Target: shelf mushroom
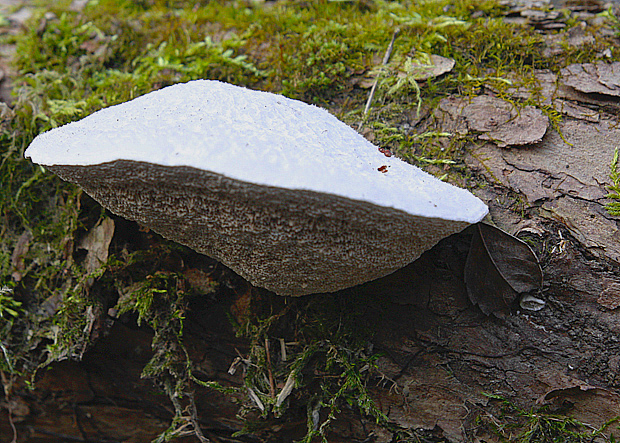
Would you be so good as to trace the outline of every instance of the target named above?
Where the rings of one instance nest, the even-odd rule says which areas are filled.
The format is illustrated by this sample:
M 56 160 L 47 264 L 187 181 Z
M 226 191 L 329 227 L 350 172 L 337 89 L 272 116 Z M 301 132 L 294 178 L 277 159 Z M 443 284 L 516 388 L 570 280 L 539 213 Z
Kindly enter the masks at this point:
M 198 80 L 165 88 L 97 112 L 81 120 L 38 135 L 24 155 L 68 181 L 77 183 L 91 196 L 114 213 L 144 225 L 166 237 L 222 262 L 254 285 L 288 296 L 336 291 L 384 276 L 412 262 L 443 238 L 481 220 L 488 212 L 486 205 L 466 190 L 449 185 L 394 157 L 387 157 L 359 134 L 321 108 L 274 94 L 251 90 L 216 81 Z

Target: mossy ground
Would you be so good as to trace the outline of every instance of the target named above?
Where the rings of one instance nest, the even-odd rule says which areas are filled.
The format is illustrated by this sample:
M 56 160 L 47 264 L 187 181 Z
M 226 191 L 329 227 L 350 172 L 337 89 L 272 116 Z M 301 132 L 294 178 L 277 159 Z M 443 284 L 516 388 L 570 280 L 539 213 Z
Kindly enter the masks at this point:
M 500 93 L 507 80 L 533 86 L 533 69 L 548 68 L 557 71 L 571 62 L 590 61 L 615 43 L 605 36 L 578 48 L 566 46 L 565 51 L 551 58 L 543 57 L 544 38 L 531 27 L 505 23 L 506 8 L 493 1 L 283 1 L 273 2 L 229 1 L 208 2 L 91 0 L 82 11 L 71 11 L 69 1 L 40 3 L 28 25 L 16 35 L 5 35 L 4 42 L 16 45 L 13 107 L 3 110 L 0 132 L 0 306 L 0 366 L 7 394 L 11 383 L 35 369 L 66 358 L 80 358 L 92 342 L 92 322 L 113 307 L 121 314 L 132 311 L 155 331 L 154 356 L 143 375 L 159 380 L 173 401 L 180 392 L 190 399 L 193 388 L 199 384 L 226 391 L 225 387 L 197 380 L 183 345 L 183 322 L 192 297 L 203 297 L 218 284 L 197 290 L 186 281 L 186 276 L 162 265 L 178 246 L 163 241 L 148 249 L 137 242 L 114 240 L 109 260 L 96 272 L 87 272 L 76 244 L 81 237 L 108 214 L 73 185 L 66 184 L 23 158 L 24 149 L 37 134 L 164 86 L 201 78 L 215 79 L 282 94 L 327 108 L 335 115 L 373 137 L 375 143 L 430 171 L 466 184 L 468 175 L 460 159 L 464 140 L 437 132 L 424 110 L 432 109 L 439 99 L 453 94 L 474 95 L 490 83 Z M 407 441 L 424 441 L 424 437 L 394 428 L 369 397 L 365 385 L 373 376 L 372 328 L 359 329 L 356 317 L 369 315 L 353 297 L 295 302 L 284 306 L 277 302 L 235 321 L 238 332 L 252 343 L 246 385 L 264 406 L 263 417 L 286 414 L 284 403 L 279 404 L 272 380 L 314 387 L 307 403 L 308 431 L 305 441 L 325 436 L 329 425 L 343 405 L 352 405 Z M 421 59 L 432 53 L 455 60 L 455 69 L 440 77 L 418 82 L 406 70 L 412 60 Z M 297 345 L 287 364 L 271 364 L 266 343 L 284 330 Z M 381 79 L 368 116 L 363 115 L 369 83 L 379 74 Z M 177 419 L 161 440 L 173 437 L 183 423 L 182 407 L 175 403 Z M 388 65 L 381 66 L 381 59 L 396 29 L 400 30 Z M 326 377 L 313 384 L 302 376 L 309 363 Z M 558 435 L 570 435 L 570 440 L 549 439 L 543 441 L 579 441 L 576 425 L 564 434 L 565 426 L 557 426 Z M 318 405 L 329 410 L 328 417 L 317 423 L 312 412 Z M 509 441 L 529 441 L 525 434 L 513 433 Z M 566 13 L 566 29 L 579 24 Z M 247 433 L 261 424 L 248 421 Z

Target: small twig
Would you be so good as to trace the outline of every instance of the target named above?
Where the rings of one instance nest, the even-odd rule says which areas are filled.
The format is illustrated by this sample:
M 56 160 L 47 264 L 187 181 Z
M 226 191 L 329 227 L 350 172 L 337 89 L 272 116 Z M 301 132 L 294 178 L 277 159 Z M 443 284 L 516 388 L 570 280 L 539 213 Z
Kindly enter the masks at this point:
M 265 338 L 265 346 L 267 365 L 268 375 L 270 390 L 270 396 L 271 398 L 275 398 L 275 385 L 272 371 L 272 367 L 270 355 L 269 342 L 268 338 Z
M 362 119 L 359 124 L 358 131 L 361 129 L 366 120 L 367 115 L 370 109 L 375 93 L 377 86 L 381 76 L 381 72 L 378 72 L 372 87 L 367 101 L 364 109 Z M 396 28 L 394 32 L 390 43 L 387 49 L 382 62 L 382 66 L 386 66 L 389 61 L 394 46 L 395 40 L 400 32 L 400 28 Z
M 164 388 L 175 409 L 175 422 L 177 423 L 177 427 L 173 431 L 173 435 L 177 437 L 190 436 L 194 436 L 202 443 L 211 443 L 209 439 L 204 436 L 200 427 L 198 420 L 198 414 L 193 391 L 183 393 L 189 398 L 189 403 L 185 409 L 184 409 L 175 393 L 170 380 L 164 380 Z M 162 441 L 163 433 L 158 439 L 154 440 L 156 443 Z M 185 421 L 185 424 L 178 425 L 181 421 Z M 185 411 L 189 411 L 189 415 L 184 414 Z M 191 428 L 186 431 L 185 428 Z
M 200 426 L 198 419 L 198 413 L 193 391 L 187 394 L 189 399 L 190 415 L 190 419 L 195 435 L 201 443 L 210 443 L 210 441 L 203 433 Z
M 249 394 L 251 398 L 256 404 L 259 409 L 263 412 L 265 411 L 265 407 L 264 405 L 258 396 L 251 387 L 247 387 Z
M 282 338 L 279 339 L 280 344 L 281 356 L 281 361 L 285 362 L 287 361 L 287 357 L 286 344 L 284 339 Z
M 17 443 L 17 438 L 18 436 L 16 427 L 14 423 L 12 411 L 12 408 L 9 404 L 8 411 L 8 419 L 13 435 L 11 442 L 12 443 Z
M 227 374 L 233 375 L 235 374 L 238 367 L 242 362 L 243 364 L 243 359 L 240 357 L 236 357 L 232 363 L 231 364 L 227 372 L 229 373 Z
M 239 350 L 235 347 L 235 350 L 238 356 L 246 366 L 253 366 L 257 367 L 257 365 L 252 363 L 251 360 L 248 359 L 244 357 L 243 356 Z
M 276 399 L 276 407 L 282 406 L 282 404 L 291 393 L 295 385 L 295 379 L 296 375 L 295 371 L 291 371 L 284 386 L 278 395 Z
M 0 376 L 5 395 L 5 399 L 7 404 L 8 416 L 8 420 L 12 430 L 13 434 L 12 439 L 10 443 L 17 443 L 17 438 L 18 436 L 16 427 L 14 423 L 13 416 L 13 403 L 10 398 L 11 393 L 12 389 L 12 379 L 10 382 L 7 378 L 4 371 L 0 371 Z M 12 370 L 11 363 L 7 355 L 6 349 L 0 344 L 10 369 Z M 13 376 L 10 377 L 13 379 Z

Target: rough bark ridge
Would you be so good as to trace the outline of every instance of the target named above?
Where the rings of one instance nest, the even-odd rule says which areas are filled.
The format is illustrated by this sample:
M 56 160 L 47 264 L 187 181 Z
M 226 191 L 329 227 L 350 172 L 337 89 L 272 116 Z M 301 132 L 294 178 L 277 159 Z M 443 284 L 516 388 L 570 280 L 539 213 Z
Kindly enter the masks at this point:
M 527 410 L 547 406 L 552 410 L 561 411 L 595 429 L 617 416 L 620 406 L 620 368 L 617 309 L 620 305 L 620 282 L 617 220 L 603 210 L 608 179 L 606 166 L 620 140 L 615 115 L 603 111 L 598 119 L 567 118 L 559 127 L 561 134 L 550 130 L 539 144 L 505 150 L 490 142 L 469 147 L 468 163 L 491 183 L 479 193 L 491 206 L 491 217 L 498 226 L 535 244 L 545 273 L 543 310 L 533 312 L 517 309 L 504 318 L 488 317 L 469 302 L 463 280 L 463 269 L 471 235 L 467 231 L 445 240 L 414 263 L 392 275 L 353 289 L 359 294 L 371 294 L 383 307 L 364 320 L 375 322 L 378 332 L 373 341 L 374 349 L 382 353 L 371 389 L 373 398 L 395 426 L 417 432 L 428 441 L 501 441 L 492 424 L 500 422 L 500 404 L 486 394 L 500 396 Z M 34 393 L 19 387 L 10 397 L 11 420 L 5 407 L 0 413 L 1 435 L 12 435 L 11 422 L 17 427 L 20 442 L 69 441 L 146 441 L 165 429 L 173 414 L 166 397 L 156 394 L 150 381 L 140 381 L 139 374 L 149 356 L 150 332 L 116 323 L 108 336 L 86 354 L 82 363 L 58 363 L 43 375 Z M 248 344 L 234 337 L 225 314 L 235 302 L 235 293 L 223 292 L 218 302 L 206 301 L 194 306 L 186 325 L 186 342 L 204 377 L 231 386 L 242 386 L 242 377 L 226 373 L 233 359 L 248 350 Z M 304 400 L 293 391 L 286 418 L 271 420 L 265 430 L 242 437 L 231 437 L 244 426 L 236 416 L 238 403 L 253 406 L 247 395 L 225 396 L 206 389 L 197 390 L 200 425 L 212 441 L 291 441 L 304 435 L 306 428 L 305 412 L 294 409 Z M 328 441 L 360 440 L 393 441 L 394 434 L 377 426 L 354 410 L 343 410 L 334 424 Z M 446 128 L 456 125 L 468 130 L 460 111 L 453 112 L 462 99 L 442 104 L 437 113 Z M 587 96 L 596 103 L 600 96 Z M 340 292 L 327 297 L 342 297 Z M 548 74 L 541 73 L 542 83 Z
M 544 293 L 545 307 L 536 313 L 517 309 L 502 319 L 486 316 L 468 300 L 462 274 L 471 234 L 465 232 L 446 239 L 413 264 L 387 277 L 354 289 L 357 297 L 375 296 L 377 301 L 360 322 L 361 328 L 375 321 L 374 351 L 382 355 L 369 386 L 373 398 L 392 423 L 417 435 L 424 441 L 501 441 L 492 424 L 501 422 L 500 404 L 484 394 L 496 394 L 526 409 L 547 405 L 596 428 L 618 415 L 620 403 L 618 388 L 618 360 L 617 313 L 607 306 L 614 297 L 608 282 L 614 279 L 614 269 L 589 255 L 560 225 L 549 222 L 542 225 L 546 232 L 539 241 L 546 277 Z M 82 362 L 62 362 L 43 373 L 34 392 L 19 388 L 11 396 L 12 419 L 18 431 L 18 442 L 85 441 L 148 441 L 167 428 L 174 413 L 168 399 L 148 380 L 140 380 L 140 373 L 150 357 L 151 331 L 118 321 L 110 328 L 110 333 L 85 354 Z M 242 308 L 248 293 L 237 296 L 229 291 L 221 292 L 219 300 L 196 300 L 186 320 L 185 341 L 200 378 L 218 381 L 227 386 L 243 386 L 241 371 L 231 376 L 227 370 L 238 355 L 247 356 L 249 342 L 235 337 L 226 313 Z M 236 415 L 242 405 L 258 410 L 247 392 L 228 396 L 200 387 L 196 393 L 199 421 L 204 434 L 213 441 L 292 441 L 306 434 L 306 410 L 299 410 L 309 390 L 294 390 L 288 401 L 288 412 L 281 418 L 259 419 L 256 411 L 245 416 L 263 423 L 263 429 L 242 437 L 231 437 L 244 426 Z M 343 409 L 334 423 L 328 441 L 394 441 L 394 434 L 378 426 L 355 409 Z M 2 410 L 0 424 L 1 435 L 12 435 L 6 409 Z M 303 378 L 310 390 L 318 373 L 306 372 Z M 308 297 L 344 297 L 352 294 L 338 294 Z M 266 294 L 255 293 L 263 301 Z M 196 441 L 191 436 L 180 441 Z

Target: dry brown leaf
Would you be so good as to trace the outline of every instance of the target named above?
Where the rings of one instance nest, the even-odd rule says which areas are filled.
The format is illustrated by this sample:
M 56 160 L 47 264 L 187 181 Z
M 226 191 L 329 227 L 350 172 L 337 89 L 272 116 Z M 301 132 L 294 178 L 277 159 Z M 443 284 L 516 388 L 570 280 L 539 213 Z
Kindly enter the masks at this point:
M 412 78 L 417 81 L 423 81 L 440 76 L 451 71 L 455 65 L 455 60 L 433 54 L 429 54 L 427 60 L 419 59 L 413 59 L 409 58 L 407 63 L 397 71 L 398 78 Z M 370 72 L 365 75 L 355 79 L 354 84 L 359 87 L 366 89 L 371 88 L 375 82 L 378 72 Z
M 451 71 L 455 65 L 455 60 L 437 55 L 431 54 L 429 57 L 429 63 L 425 63 L 421 60 L 413 60 L 409 72 L 406 73 L 402 72 L 398 75 L 406 76 L 408 75 L 413 77 L 417 81 L 422 81 L 437 77 Z
M 540 381 L 548 385 L 553 388 L 548 391 L 540 398 L 536 402 L 540 404 L 559 396 L 566 395 L 574 395 L 580 392 L 584 392 L 597 389 L 597 388 L 583 381 L 562 373 L 546 371 L 543 371 L 536 376 Z
M 479 223 L 473 227 L 474 235 L 465 268 L 465 282 L 470 301 L 479 306 L 483 313 L 500 317 L 508 313 L 520 294 L 536 291 L 542 286 L 542 271 L 534 254 L 528 245 L 515 237 L 495 227 L 483 223 Z
M 112 219 L 108 218 L 105 218 L 97 225 L 83 238 L 78 247 L 88 251 L 85 261 L 85 267 L 87 272 L 90 273 L 98 269 L 102 263 L 106 262 L 108 258 L 108 249 L 114 233 L 114 223 Z

